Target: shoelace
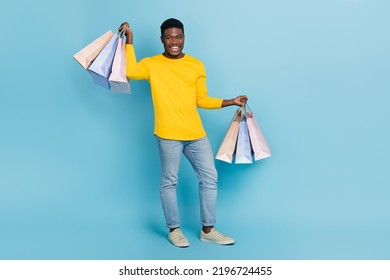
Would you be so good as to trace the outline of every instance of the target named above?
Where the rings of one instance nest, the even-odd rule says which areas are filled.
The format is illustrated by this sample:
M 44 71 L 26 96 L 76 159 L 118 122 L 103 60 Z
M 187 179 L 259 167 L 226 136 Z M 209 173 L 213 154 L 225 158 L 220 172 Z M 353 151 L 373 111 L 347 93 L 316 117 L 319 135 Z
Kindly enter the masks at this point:
M 181 235 L 181 232 L 176 231 L 172 232 L 176 235 L 176 237 L 180 239 L 181 240 L 185 240 L 186 239 L 182 233 Z
M 227 237 L 216 230 L 214 228 L 212 231 L 213 235 L 217 236 L 219 238 L 225 238 Z

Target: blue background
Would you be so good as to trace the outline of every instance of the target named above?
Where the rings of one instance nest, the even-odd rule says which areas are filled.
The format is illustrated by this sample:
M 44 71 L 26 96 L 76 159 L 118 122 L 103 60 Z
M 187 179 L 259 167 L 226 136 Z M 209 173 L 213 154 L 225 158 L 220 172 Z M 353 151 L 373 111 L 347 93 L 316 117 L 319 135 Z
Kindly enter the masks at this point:
M 390 75 L 390 1 L 381 0 L 275 0 L 211 1 L 207 0 L 175 1 L 99 1 L 85 0 L 53 1 L 38 0 L 34 1 L 8 1 L 2 4 L 0 22 L 2 32 L 1 49 L 0 142 L 0 259 L 390 259 L 390 150 L 389 111 Z M 134 31 L 136 52 L 139 59 L 162 52 L 159 30 L 160 23 L 170 17 L 179 18 L 185 24 L 186 38 L 185 51 L 203 61 L 207 70 L 209 94 L 216 97 L 232 98 L 240 94 L 248 95 L 250 105 L 272 148 L 273 156 L 250 165 L 233 165 L 216 161 L 220 179 L 217 228 L 237 239 L 235 246 L 221 246 L 199 242 L 199 215 L 197 180 L 188 162 L 183 159 L 178 192 L 183 230 L 191 242 L 189 249 L 176 249 L 166 239 L 167 233 L 159 199 L 159 160 L 153 132 L 153 114 L 149 84 L 145 81 L 131 81 L 132 95 L 115 94 L 95 85 L 89 75 L 71 56 L 109 29 L 116 30 L 121 22 L 129 21 Z M 199 110 L 215 153 L 235 110 L 232 106 L 221 110 Z

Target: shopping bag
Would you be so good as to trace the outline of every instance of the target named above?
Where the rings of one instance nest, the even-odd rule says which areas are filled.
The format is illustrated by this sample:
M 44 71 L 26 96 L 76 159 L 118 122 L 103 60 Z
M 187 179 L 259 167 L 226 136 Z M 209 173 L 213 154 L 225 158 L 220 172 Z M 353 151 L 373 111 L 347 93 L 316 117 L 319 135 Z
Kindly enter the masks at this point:
M 89 65 L 88 71 L 91 75 L 95 83 L 105 88 L 109 89 L 110 85 L 108 79 L 111 73 L 112 65 L 119 37 L 118 34 L 114 34 L 111 39 L 99 54 L 90 66 Z
M 246 113 L 246 117 L 249 134 L 253 152 L 255 161 L 265 158 L 270 157 L 271 153 L 270 148 L 264 136 L 260 127 L 256 121 L 254 117 L 253 113 L 247 105 L 249 112 Z
M 128 80 L 126 76 L 126 68 L 125 47 L 125 43 L 121 36 L 118 40 L 118 44 L 116 49 L 112 66 L 112 71 L 109 77 L 109 83 L 112 91 L 122 93 L 130 93 L 130 85 Z
M 235 161 L 236 164 L 251 164 L 253 160 L 252 159 L 252 150 L 249 133 L 247 123 L 245 111 L 245 104 L 242 109 L 241 120 L 238 135 L 236 150 Z
M 231 122 L 222 142 L 216 155 L 216 159 L 230 163 L 232 163 L 233 157 L 235 151 L 238 133 L 240 125 L 241 117 L 241 107 L 235 114 Z
M 86 69 L 90 66 L 93 61 L 114 35 L 114 33 L 110 30 L 92 42 L 75 54 L 73 56 L 80 65 L 85 69 Z

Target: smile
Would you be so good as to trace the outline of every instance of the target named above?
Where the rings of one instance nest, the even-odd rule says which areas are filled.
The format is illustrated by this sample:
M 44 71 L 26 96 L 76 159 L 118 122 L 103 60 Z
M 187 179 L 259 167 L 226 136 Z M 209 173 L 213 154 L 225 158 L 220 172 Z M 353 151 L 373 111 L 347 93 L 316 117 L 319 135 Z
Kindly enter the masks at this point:
M 170 49 L 175 52 L 180 50 L 181 49 L 177 46 L 171 46 Z

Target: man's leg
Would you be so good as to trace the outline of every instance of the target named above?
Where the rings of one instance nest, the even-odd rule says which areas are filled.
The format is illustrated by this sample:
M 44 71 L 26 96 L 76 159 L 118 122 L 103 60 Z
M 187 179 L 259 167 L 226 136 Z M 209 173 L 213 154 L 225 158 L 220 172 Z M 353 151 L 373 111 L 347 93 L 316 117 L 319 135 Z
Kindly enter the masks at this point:
M 191 163 L 199 179 L 200 206 L 201 212 L 201 222 L 203 226 L 201 231 L 200 238 L 203 241 L 216 243 L 226 245 L 235 243 L 235 240 L 218 232 L 214 227 L 216 220 L 216 205 L 218 182 L 217 183 L 218 175 L 215 167 L 214 156 L 208 138 L 205 137 L 200 139 L 192 141 L 184 147 L 184 153 Z
M 178 175 L 181 157 L 183 150 L 183 145 L 180 141 L 176 141 L 164 139 L 160 138 L 156 136 L 159 151 L 161 167 L 160 188 L 160 195 L 163 209 L 166 221 L 167 228 L 175 228 L 180 226 L 176 189 L 178 180 Z
M 192 141 L 184 147 L 184 153 L 193 167 L 199 180 L 199 188 L 201 220 L 202 225 L 206 227 L 215 225 L 216 219 L 216 206 L 218 178 L 217 172 L 215 167 L 214 158 L 208 138 L 206 137 Z
M 171 140 L 163 139 L 156 136 L 160 157 L 161 167 L 160 190 L 160 195 L 167 226 L 170 230 L 168 236 L 168 240 L 174 245 L 178 247 L 188 247 L 189 243 L 186 237 L 182 233 L 179 227 L 180 225 L 176 190 L 181 156 L 183 151 L 183 142 Z

